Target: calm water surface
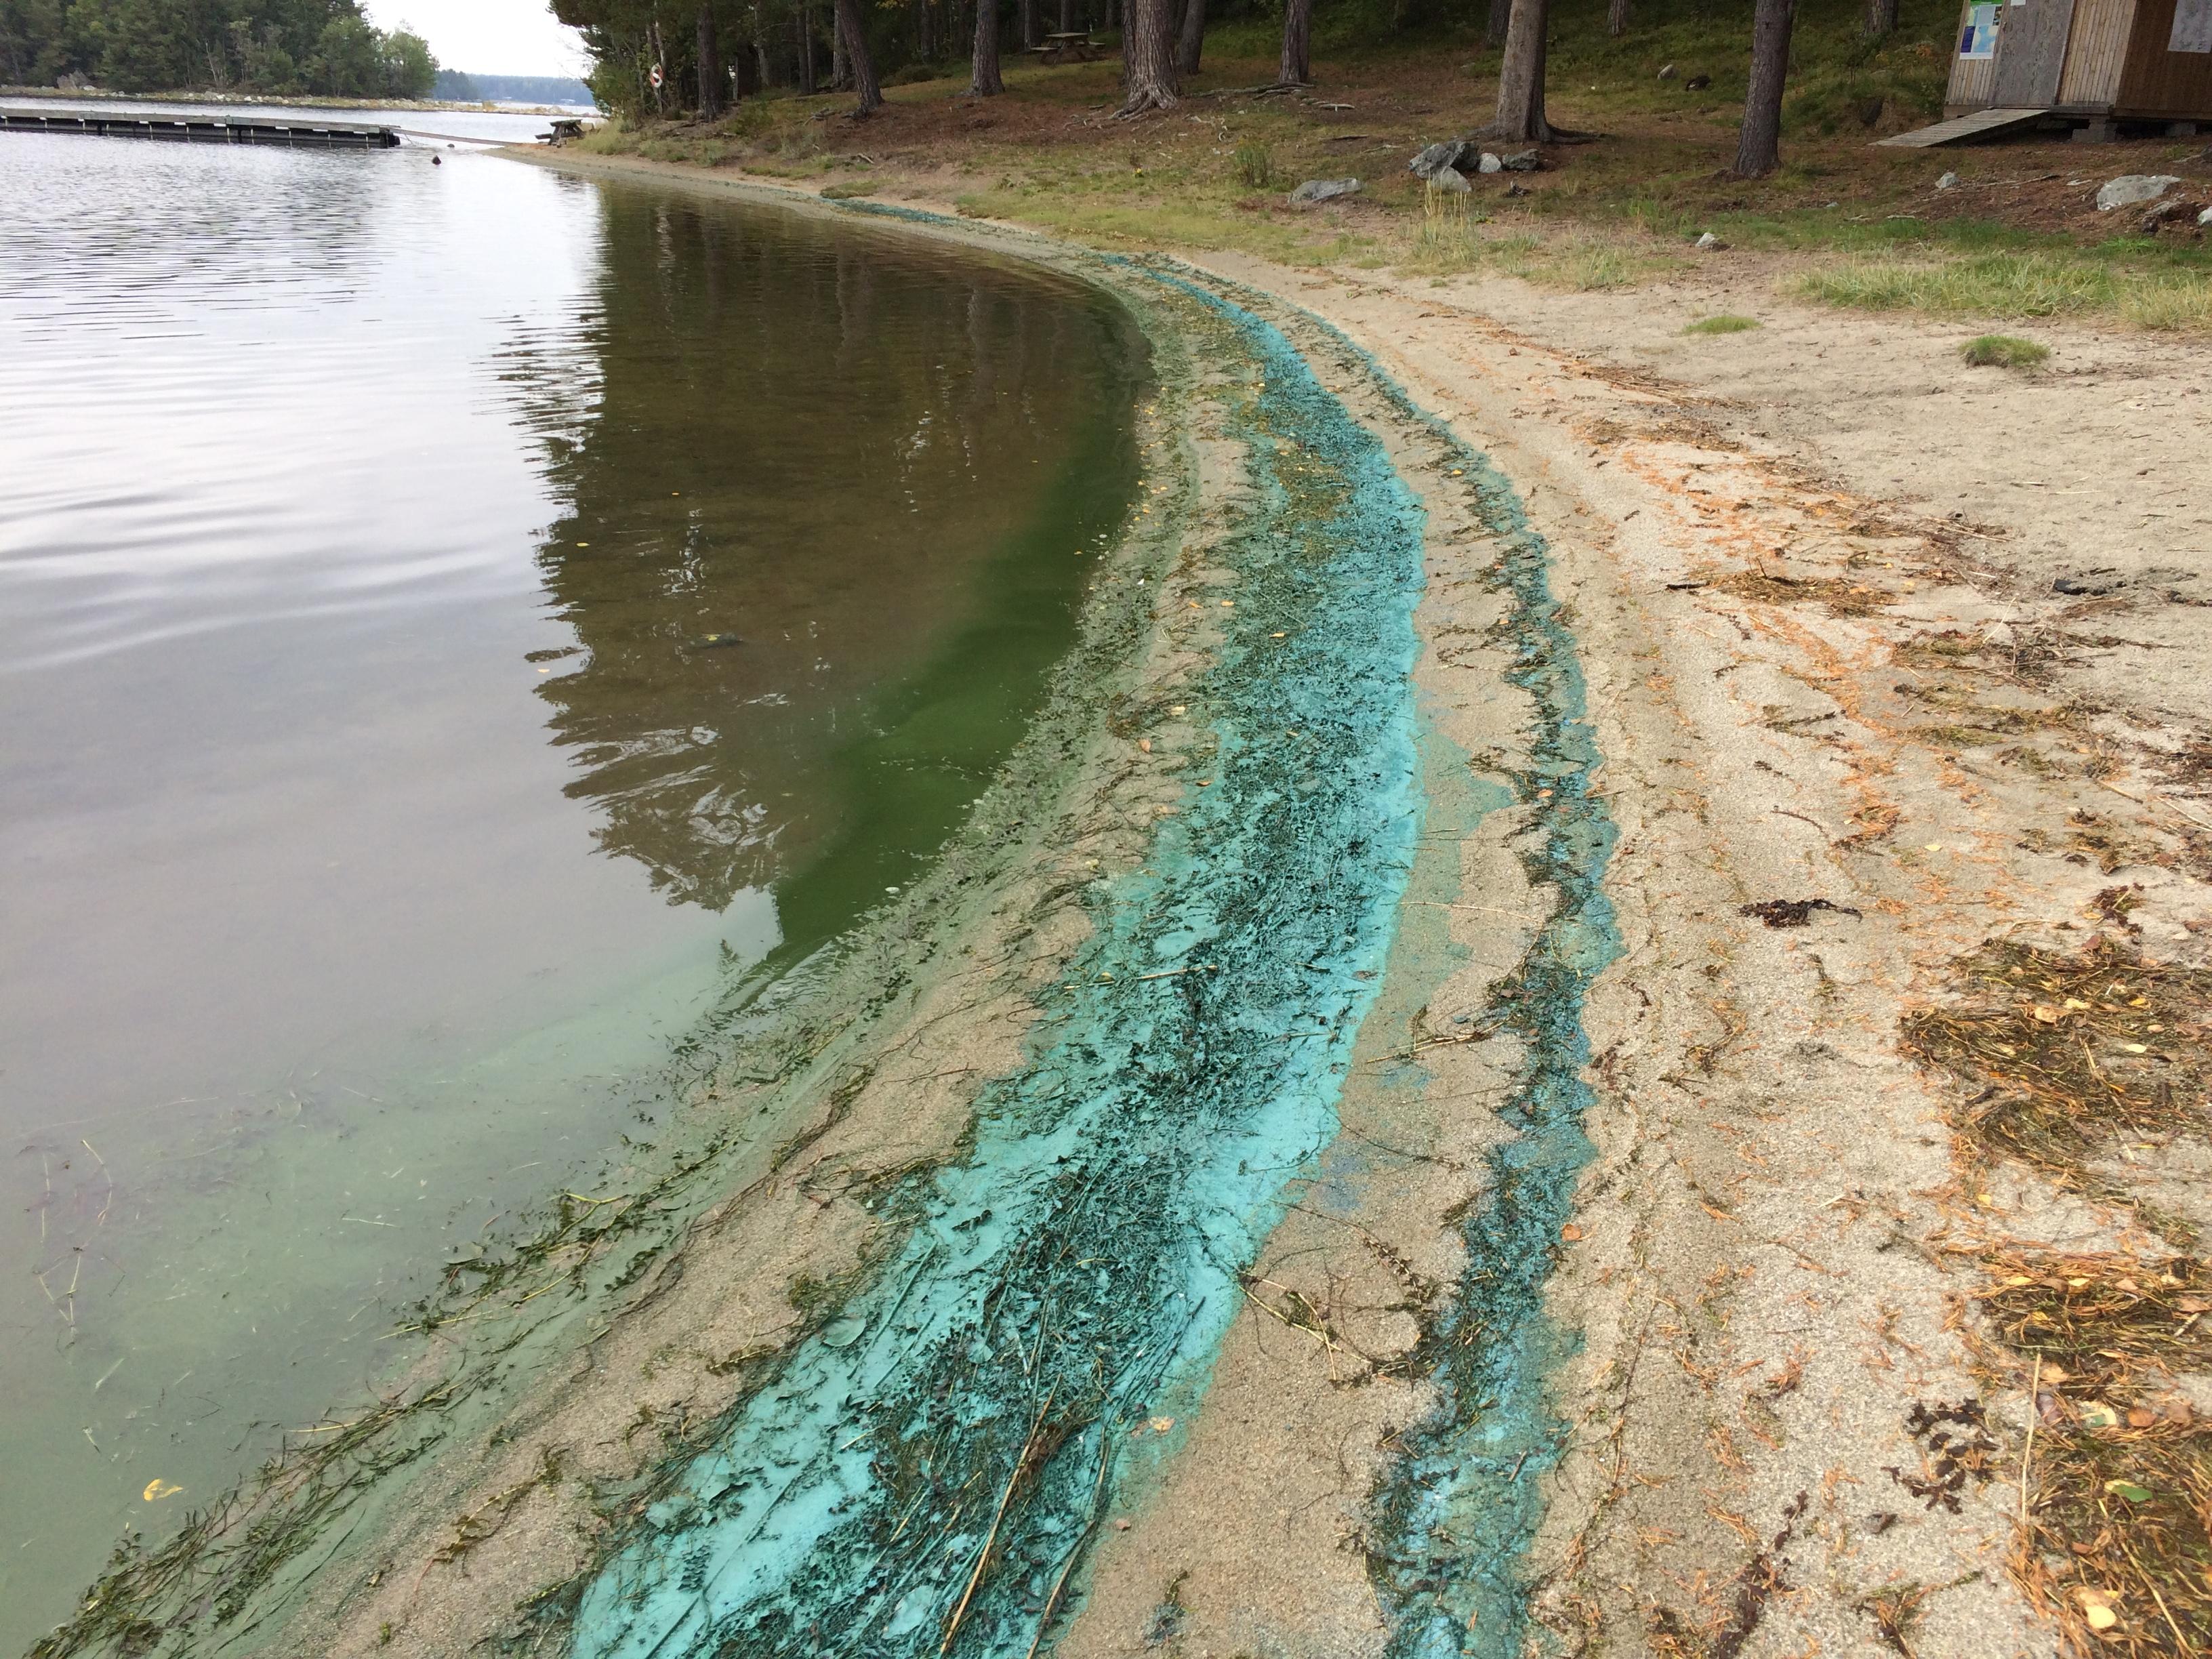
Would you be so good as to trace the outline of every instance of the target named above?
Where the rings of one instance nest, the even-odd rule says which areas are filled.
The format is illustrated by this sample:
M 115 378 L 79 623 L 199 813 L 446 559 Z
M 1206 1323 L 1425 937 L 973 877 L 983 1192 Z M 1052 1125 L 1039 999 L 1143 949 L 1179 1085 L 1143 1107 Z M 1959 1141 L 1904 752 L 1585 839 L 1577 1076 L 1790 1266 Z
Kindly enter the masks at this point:
M 803 956 L 914 872 L 981 788 L 1071 638 L 1085 558 L 1125 512 L 1135 472 L 1128 421 L 1142 351 L 1110 301 L 1026 268 L 662 188 L 587 183 L 468 153 L 337 155 L 8 135 L 0 147 L 0 1648 L 20 1648 L 58 1617 L 126 1526 L 150 1538 L 392 1364 L 388 1312 L 447 1247 L 601 1163 L 623 1133 L 658 1118 L 666 1052 L 746 964 Z

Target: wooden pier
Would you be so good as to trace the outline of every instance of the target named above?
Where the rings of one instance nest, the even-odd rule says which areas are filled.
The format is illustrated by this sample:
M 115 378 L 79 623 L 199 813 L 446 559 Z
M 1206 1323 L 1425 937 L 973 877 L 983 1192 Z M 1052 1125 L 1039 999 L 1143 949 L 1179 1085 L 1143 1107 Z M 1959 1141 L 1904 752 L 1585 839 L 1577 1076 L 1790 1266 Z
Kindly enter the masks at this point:
M 291 148 L 366 149 L 398 148 L 403 142 L 395 128 L 288 118 L 220 115 L 184 116 L 30 112 L 0 108 L 0 131 L 60 133 L 185 143 L 273 145 Z

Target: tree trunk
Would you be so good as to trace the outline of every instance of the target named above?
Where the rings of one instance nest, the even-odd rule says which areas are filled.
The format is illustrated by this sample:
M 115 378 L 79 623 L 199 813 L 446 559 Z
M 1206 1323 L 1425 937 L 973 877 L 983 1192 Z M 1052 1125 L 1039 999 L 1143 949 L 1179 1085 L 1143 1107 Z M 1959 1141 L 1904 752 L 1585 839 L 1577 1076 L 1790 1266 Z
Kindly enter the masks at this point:
M 1019 13 L 1019 25 L 1022 46 L 1025 51 L 1041 44 L 1039 8 L 1039 0 L 1020 0 Z
M 1512 0 L 1489 0 L 1486 22 L 1485 40 L 1487 46 L 1492 48 L 1502 47 L 1507 39 Z
M 1625 35 L 1628 29 L 1630 19 L 1630 0 L 1610 0 L 1607 23 L 1608 34 L 1615 39 Z
M 1488 132 L 1498 138 L 1515 142 L 1549 142 L 1555 135 L 1546 117 L 1545 91 L 1549 0 L 1513 0 L 1501 66 L 1497 117 Z
M 1206 0 L 1187 0 L 1182 20 L 1177 53 L 1177 69 L 1182 76 L 1194 76 L 1200 71 L 1206 4 Z
M 859 0 L 835 0 L 836 23 L 844 40 L 845 54 L 856 97 L 854 115 L 866 117 L 882 106 L 884 100 L 863 30 Z
M 757 40 L 740 45 L 736 59 L 737 79 L 735 90 L 738 99 L 758 95 L 766 82 L 765 52 Z
M 1000 70 L 998 0 L 976 0 L 975 33 L 972 55 L 970 94 L 981 97 L 1000 94 L 1005 90 Z
M 1310 27 L 1313 0 L 1285 0 L 1283 34 L 1277 84 L 1285 86 L 1302 86 L 1310 83 Z
M 802 4 L 794 14 L 798 39 L 798 58 L 799 89 L 802 95 L 812 95 L 817 90 L 815 44 L 811 4 Z
M 1898 22 L 1898 0 L 1868 0 L 1865 23 L 1867 34 L 1875 37 L 1884 37 L 1895 31 Z
M 1064 33 L 1074 32 L 1075 0 L 1060 0 L 1058 22 L 1058 32 Z
M 931 23 L 932 18 L 931 0 L 915 0 L 915 46 L 918 61 L 927 63 L 932 58 Z
M 1747 179 L 1765 177 L 1779 168 L 1779 120 L 1786 82 L 1795 0 L 1757 0 L 1753 21 L 1751 70 L 1733 175 Z
M 1170 36 L 1168 0 L 1130 0 L 1122 34 L 1125 100 L 1118 113 L 1126 116 L 1173 107 L 1178 101 L 1178 89 Z
M 718 120 L 726 111 L 726 78 L 724 72 L 715 22 L 709 0 L 702 0 L 697 17 L 696 32 L 697 77 L 699 85 L 699 113 L 702 120 Z
M 849 88 L 849 72 L 842 30 L 832 26 L 832 60 L 830 85 L 830 91 L 842 91 Z

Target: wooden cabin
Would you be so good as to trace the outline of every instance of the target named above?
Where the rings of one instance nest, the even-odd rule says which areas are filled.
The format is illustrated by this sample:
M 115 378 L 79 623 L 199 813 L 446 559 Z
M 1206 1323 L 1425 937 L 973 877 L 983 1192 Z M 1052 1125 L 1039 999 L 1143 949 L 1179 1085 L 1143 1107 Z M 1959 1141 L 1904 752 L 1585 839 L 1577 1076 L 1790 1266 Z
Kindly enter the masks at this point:
M 1965 7 L 1946 101 L 1948 118 L 1990 109 L 2075 118 L 2085 137 L 2109 137 L 2121 122 L 2163 125 L 2184 135 L 2199 124 L 2212 129 L 2212 0 L 2003 0 L 2002 4 L 1969 2 Z

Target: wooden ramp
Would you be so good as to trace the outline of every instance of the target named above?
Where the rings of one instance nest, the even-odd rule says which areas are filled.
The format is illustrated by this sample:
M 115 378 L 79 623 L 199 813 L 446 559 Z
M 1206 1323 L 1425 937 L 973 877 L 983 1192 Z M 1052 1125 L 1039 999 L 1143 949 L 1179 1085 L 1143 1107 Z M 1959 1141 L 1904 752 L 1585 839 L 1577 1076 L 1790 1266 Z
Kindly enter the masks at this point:
M 1987 108 L 1923 128 L 1875 141 L 1878 147 L 1929 148 L 1959 143 L 2028 124 L 2052 112 L 2047 108 Z

